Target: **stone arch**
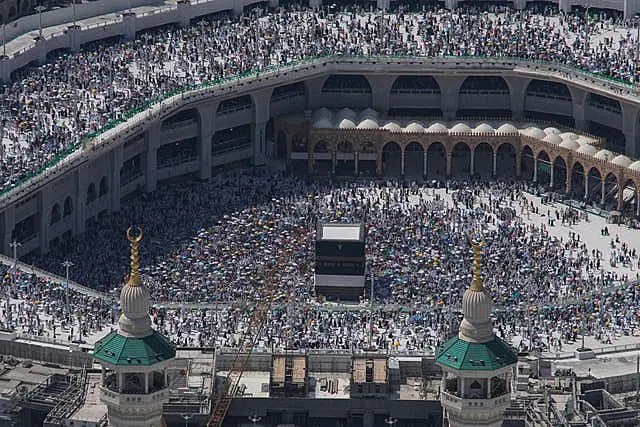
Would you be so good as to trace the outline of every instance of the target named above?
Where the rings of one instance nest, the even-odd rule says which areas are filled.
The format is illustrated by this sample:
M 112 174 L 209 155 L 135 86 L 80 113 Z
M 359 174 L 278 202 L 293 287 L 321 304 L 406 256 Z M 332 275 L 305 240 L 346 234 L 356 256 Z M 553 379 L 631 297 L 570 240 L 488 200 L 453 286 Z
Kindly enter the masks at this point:
M 244 95 L 236 97 L 227 99 L 220 102 L 216 111 L 216 115 L 220 116 L 239 112 L 244 111 L 253 111 L 255 104 L 255 100 L 253 95 Z
M 524 145 L 521 152 L 520 167 L 520 174 L 523 179 L 529 180 L 533 180 L 534 176 L 534 156 L 532 148 L 528 145 Z
M 440 142 L 434 142 L 427 147 L 427 176 L 431 178 L 442 178 L 446 177 L 446 163 L 447 153 L 444 144 Z
M 72 196 L 67 196 L 64 201 L 63 208 L 63 217 L 65 217 L 70 216 L 73 212 L 73 201 L 71 197 Z
M 304 97 L 305 101 L 307 93 L 306 88 L 304 81 L 301 81 L 293 83 L 276 87 L 272 91 L 270 99 L 270 103 L 275 103 L 295 98 Z
M 90 183 L 87 189 L 86 204 L 88 205 L 95 201 L 97 196 L 95 183 L 94 185 L 93 181 L 92 183 Z
M 453 146 L 451 154 L 451 175 L 456 176 L 469 176 L 471 169 L 470 170 L 471 163 L 471 150 L 469 146 L 464 142 L 458 142 Z
M 482 142 L 475 146 L 473 150 L 473 173 L 483 177 L 489 177 L 493 175 L 493 171 L 494 151 L 492 146 L 486 142 Z
M 365 141 L 360 144 L 358 148 L 359 151 L 358 156 L 358 174 L 365 176 L 376 176 L 377 172 L 378 149 L 375 143 L 371 141 Z
M 584 195 L 586 201 L 597 203 L 600 200 L 601 190 L 602 175 L 599 169 L 595 165 L 589 169 L 587 176 L 588 184 L 588 188 L 584 189 L 589 191 Z
M 625 189 L 618 186 L 618 179 L 617 175 L 612 172 L 606 174 L 604 181 L 604 198 L 601 197 L 601 202 L 606 209 L 611 210 L 617 210 L 618 206 L 618 201 L 619 193 Z
M 563 83 L 553 81 L 538 79 L 532 79 L 527 86 L 526 91 L 526 96 L 541 97 L 541 98 L 572 102 L 573 99 L 568 86 Z
M 329 174 L 333 168 L 332 162 L 331 145 L 325 140 L 319 140 L 313 147 L 313 167 L 314 171 L 323 174 Z
M 344 176 L 352 176 L 355 172 L 355 152 L 353 143 L 347 140 L 342 140 L 336 144 L 335 151 L 336 151 L 335 156 L 336 157 L 335 164 L 335 171 L 337 175 Z
M 516 177 L 516 163 L 517 159 L 516 152 L 516 148 L 510 143 L 501 143 L 496 150 L 496 175 L 504 177 Z
M 537 182 L 546 185 L 550 185 L 551 171 L 551 162 L 549 154 L 545 150 L 541 150 L 538 154 L 536 163 L 537 171 Z
M 572 166 L 571 171 L 572 194 L 574 198 L 579 198 L 584 196 L 585 169 L 581 162 L 575 161 Z
M 100 181 L 99 188 L 99 196 L 101 197 L 107 194 L 108 192 L 108 184 L 107 177 L 105 176 L 103 176 Z
M 503 77 L 498 75 L 473 75 L 465 78 L 460 87 L 458 94 L 458 110 L 456 113 L 457 117 L 462 118 L 484 119 L 492 117 L 495 118 L 508 118 L 512 115 L 510 101 L 510 90 L 508 85 Z
M 403 155 L 404 155 L 404 173 L 407 178 L 414 179 L 421 179 L 424 175 L 424 148 L 422 144 L 412 141 L 405 147 Z
M 628 178 L 621 187 L 622 195 L 619 195 L 620 204 L 616 209 L 623 212 L 629 216 L 638 215 L 640 212 L 640 206 L 638 203 L 638 190 L 637 186 L 635 182 L 632 178 Z
M 402 173 L 402 151 L 401 146 L 397 143 L 393 141 L 390 141 L 385 143 L 382 149 L 382 161 L 383 171 L 385 175 L 392 176 L 400 176 Z
M 370 82 L 364 75 L 356 74 L 332 74 L 325 79 L 321 91 L 323 93 L 357 94 L 371 94 L 372 91 Z
M 307 152 L 308 150 L 307 142 L 303 136 L 299 134 L 295 134 L 292 138 L 292 152 Z
M 563 156 L 557 155 L 553 161 L 553 166 L 552 173 L 553 180 L 550 184 L 551 189 L 553 190 L 557 189 L 563 193 L 567 192 L 566 191 L 567 166 Z
M 197 108 L 186 108 L 188 109 L 183 109 L 168 117 L 161 122 L 161 128 L 168 129 L 184 123 L 191 122 L 199 123 L 200 119 L 200 115 Z
M 328 142 L 324 140 L 319 140 L 321 141 L 316 142 L 314 146 L 313 147 L 313 152 L 316 153 L 327 153 L 330 151 L 330 147 Z
M 436 80 L 430 75 L 409 75 L 405 76 L 399 76 L 395 79 L 391 89 L 391 94 L 407 94 L 411 95 L 422 94 L 427 94 L 440 95 L 441 91 L 440 86 Z
M 58 203 L 55 203 L 52 208 L 51 210 L 50 219 L 50 225 L 56 224 L 56 223 L 60 221 L 61 217 L 61 212 L 60 207 Z

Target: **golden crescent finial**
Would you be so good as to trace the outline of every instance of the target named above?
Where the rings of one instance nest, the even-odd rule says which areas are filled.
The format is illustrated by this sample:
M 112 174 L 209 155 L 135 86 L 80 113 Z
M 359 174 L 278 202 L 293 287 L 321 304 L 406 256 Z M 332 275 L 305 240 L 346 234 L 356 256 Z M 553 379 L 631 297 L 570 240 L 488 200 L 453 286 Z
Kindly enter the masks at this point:
M 483 291 L 482 275 L 481 271 L 482 267 L 482 261 L 481 250 L 485 243 L 481 236 L 477 235 L 473 236 L 469 232 L 469 242 L 472 247 L 473 251 L 473 276 L 471 284 L 470 289 L 474 291 Z
M 127 238 L 130 242 L 131 249 L 130 264 L 131 272 L 128 279 L 127 284 L 129 286 L 141 286 L 141 279 L 139 273 L 139 243 L 141 240 L 143 235 L 141 227 L 134 226 L 138 233 L 135 237 L 132 233 L 133 227 L 129 227 L 126 232 Z

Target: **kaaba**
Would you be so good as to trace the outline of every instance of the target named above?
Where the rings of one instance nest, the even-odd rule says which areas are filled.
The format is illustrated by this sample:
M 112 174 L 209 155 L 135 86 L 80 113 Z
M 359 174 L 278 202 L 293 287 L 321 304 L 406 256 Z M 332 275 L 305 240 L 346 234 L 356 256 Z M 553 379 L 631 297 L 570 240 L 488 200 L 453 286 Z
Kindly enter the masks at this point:
M 343 223 L 324 223 L 319 225 L 317 235 L 315 253 L 315 287 L 316 295 L 325 297 L 329 300 L 357 301 L 362 294 L 365 284 L 365 240 L 363 224 Z

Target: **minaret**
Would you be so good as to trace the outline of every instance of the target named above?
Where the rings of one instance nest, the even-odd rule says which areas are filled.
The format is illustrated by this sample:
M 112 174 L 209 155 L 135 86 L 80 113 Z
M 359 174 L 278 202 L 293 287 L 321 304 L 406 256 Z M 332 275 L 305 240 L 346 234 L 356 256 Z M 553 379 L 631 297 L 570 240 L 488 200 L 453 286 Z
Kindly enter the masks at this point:
M 483 287 L 481 268 L 481 251 L 484 241 L 469 239 L 473 250 L 473 278 L 470 286 L 463 295 L 463 317 L 458 334 L 439 346 L 436 351 L 436 362 L 443 370 L 441 393 L 441 401 L 450 427 L 501 427 L 505 409 L 510 405 L 511 395 L 511 380 L 517 360 L 516 351 L 493 333 L 493 327 L 490 317 L 492 305 L 491 297 Z
M 142 230 L 136 226 L 136 234 L 130 227 L 127 231 L 127 237 L 131 246 L 131 272 L 121 292 L 120 301 L 121 312 L 118 331 L 113 331 L 95 344 L 94 356 L 102 365 L 101 399 L 107 406 L 109 425 L 113 427 L 160 427 L 163 406 L 169 399 L 169 390 L 167 382 L 167 367 L 176 354 L 175 346 L 159 333 L 152 329 L 149 312 L 150 302 L 150 292 L 141 279 L 139 271 L 139 243 L 142 238 Z

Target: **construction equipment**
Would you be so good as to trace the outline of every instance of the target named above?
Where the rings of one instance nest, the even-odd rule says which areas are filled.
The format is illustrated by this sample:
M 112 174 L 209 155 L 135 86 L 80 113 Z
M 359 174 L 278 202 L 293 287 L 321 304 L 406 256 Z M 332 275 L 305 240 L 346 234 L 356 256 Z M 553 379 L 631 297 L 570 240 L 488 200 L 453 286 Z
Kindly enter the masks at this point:
M 283 251 L 264 279 L 261 289 L 263 297 L 256 302 L 246 329 L 242 336 L 230 370 L 221 387 L 214 395 L 215 399 L 211 406 L 210 416 L 207 427 L 221 427 L 232 401 L 234 393 L 230 393 L 239 389 L 240 382 L 251 353 L 261 336 L 261 332 L 265 324 L 274 302 L 281 297 L 286 296 L 278 294 L 277 280 L 281 267 L 292 259 L 291 251 Z M 303 229 L 296 229 L 294 233 L 293 239 L 298 240 L 304 237 Z M 297 244 L 292 247 L 299 247 Z

